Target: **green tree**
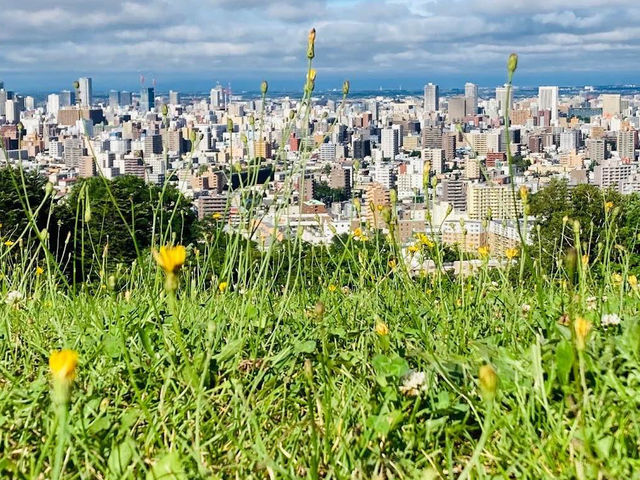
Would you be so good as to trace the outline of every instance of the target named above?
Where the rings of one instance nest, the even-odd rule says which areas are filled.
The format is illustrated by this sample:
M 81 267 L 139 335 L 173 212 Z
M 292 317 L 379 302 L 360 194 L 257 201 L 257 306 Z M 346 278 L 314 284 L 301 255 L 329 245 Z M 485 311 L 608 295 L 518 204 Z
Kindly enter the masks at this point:
M 12 167 L 0 168 L 0 222 L 2 226 L 2 237 L 16 237 L 22 233 L 30 222 L 27 213 L 30 207 L 35 214 L 37 208 L 42 204 L 46 196 L 45 190 L 46 178 L 34 172 L 24 172 Z M 36 214 L 35 222 L 39 230 L 46 227 L 49 209 L 46 203 Z

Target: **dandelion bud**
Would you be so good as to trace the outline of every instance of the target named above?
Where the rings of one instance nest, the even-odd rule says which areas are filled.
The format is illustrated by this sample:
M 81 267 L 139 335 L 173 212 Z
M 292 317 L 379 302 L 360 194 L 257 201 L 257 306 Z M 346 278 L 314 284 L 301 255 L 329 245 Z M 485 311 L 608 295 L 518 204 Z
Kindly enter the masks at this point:
M 573 228 L 574 234 L 578 235 L 580 232 L 580 222 L 577 220 L 576 219 L 573 223 Z
M 292 120 L 295 118 L 296 112 L 295 110 L 291 110 L 289 113 L 289 119 Z
M 313 370 L 311 360 L 307 358 L 304 363 L 304 373 L 306 378 L 310 383 L 313 379 Z
M 446 215 L 447 217 L 452 213 L 453 209 L 453 208 L 452 204 L 449 204 L 447 208 Z
M 577 265 L 578 260 L 577 257 L 577 252 L 575 248 L 570 248 L 567 252 L 565 259 L 565 268 L 570 280 L 573 280 Z
M 40 231 L 39 236 L 41 241 L 46 242 L 46 241 L 48 238 L 48 230 L 45 228 Z
M 345 96 L 345 97 L 349 94 L 350 86 L 350 82 L 347 80 L 345 80 L 343 84 L 342 93 L 343 91 L 343 96 Z
M 77 81 L 72 82 L 74 83 L 72 84 L 74 89 L 77 90 L 80 88 L 80 84 L 79 81 L 75 80 Z
M 479 374 L 478 374 L 481 393 L 483 397 L 486 401 L 492 401 L 495 397 L 497 389 L 498 383 L 498 377 L 494 369 L 489 365 L 483 365 L 479 370 Z
M 385 222 L 385 223 L 390 224 L 392 219 L 392 213 L 390 208 L 388 207 L 384 207 L 381 213 L 382 213 L 382 217 Z
M 191 143 L 195 143 L 197 139 L 197 134 L 195 130 L 191 130 L 190 135 L 190 139 Z
M 381 337 L 387 336 L 389 333 L 389 329 L 387 325 L 383 322 L 378 322 L 375 327 L 374 329 L 375 333 Z
M 574 330 L 576 342 L 576 347 L 579 351 L 583 351 L 586 346 L 586 340 L 590 331 L 592 326 L 591 322 L 590 322 L 582 317 L 577 317 L 574 322 Z
M 84 220 L 85 223 L 89 223 L 91 220 L 92 213 L 91 210 L 91 205 L 88 199 L 85 205 Z
M 114 275 L 110 275 L 108 278 L 107 285 L 110 290 L 115 290 L 116 286 L 116 278 Z
M 395 189 L 391 189 L 390 192 L 390 200 L 392 205 L 396 205 L 397 204 L 398 196 L 397 192 Z
M 431 185 L 434 190 L 437 186 L 438 182 L 437 177 L 433 176 L 431 180 Z
M 22 122 L 19 122 L 16 127 L 19 134 L 21 134 L 24 129 L 24 126 Z
M 508 72 L 510 76 L 516 71 L 518 62 L 518 58 L 517 54 L 513 53 L 509 56 L 508 60 L 507 65 Z
M 263 80 L 261 84 L 260 90 L 262 95 L 265 96 L 268 91 L 268 82 L 265 80 Z
M 54 187 L 52 183 L 51 182 L 47 182 L 47 183 L 45 186 L 45 195 L 48 197 L 52 194 Z
M 249 118 L 249 122 L 250 126 L 254 127 L 255 125 L 255 119 L 254 115 L 251 115 Z
M 227 132 L 231 133 L 232 131 L 233 133 L 234 125 L 233 120 L 230 118 L 228 118 L 227 121 Z
M 161 109 L 162 111 L 162 115 L 163 117 L 167 117 L 168 113 L 168 106 L 165 104 L 163 104 Z
M 565 215 L 562 220 L 563 226 L 564 227 L 568 223 L 569 217 Z
M 527 202 L 529 194 L 529 189 L 525 186 L 524 185 L 520 187 L 519 192 L 521 200 L 525 203 Z
M 242 133 L 241 138 L 241 142 L 246 145 L 248 142 L 248 140 L 246 134 Z
M 353 201 L 353 205 L 357 213 L 359 214 L 361 210 L 361 202 L 359 198 L 355 198 Z
M 312 28 L 309 33 L 308 37 L 307 58 L 310 59 L 310 60 L 314 58 L 315 54 L 315 44 L 316 32 L 315 28 Z

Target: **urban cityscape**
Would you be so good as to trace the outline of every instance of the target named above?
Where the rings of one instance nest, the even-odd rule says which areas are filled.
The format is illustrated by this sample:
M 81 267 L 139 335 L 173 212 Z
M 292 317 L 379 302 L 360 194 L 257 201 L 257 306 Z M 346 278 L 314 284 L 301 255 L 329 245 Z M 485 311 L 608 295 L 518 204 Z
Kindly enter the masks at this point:
M 302 109 L 300 98 L 234 94 L 227 86 L 214 85 L 208 96 L 183 98 L 177 90 L 157 95 L 153 86 L 143 86 L 139 92 L 111 91 L 101 99 L 94 98 L 91 77 L 78 78 L 75 89 L 52 93 L 42 100 L 15 92 L 0 82 L 0 132 L 11 164 L 19 163 L 46 176 L 62 198 L 79 179 L 101 175 L 109 179 L 131 174 L 153 184 L 174 183 L 191 202 L 200 219 L 214 215 L 223 218 L 233 230 L 242 214 L 241 187 L 233 182 L 235 169 L 248 167 L 255 158 L 260 162 L 260 185 L 251 185 L 261 191 L 259 232 L 267 239 L 275 232 L 286 237 L 302 228 L 304 241 L 329 244 L 335 235 L 354 231 L 360 224 L 353 220 L 354 199 L 365 205 L 389 205 L 391 190 L 397 192 L 400 241 L 408 247 L 417 233 L 424 233 L 425 223 L 439 226 L 427 235 L 441 234 L 443 242 L 473 253 L 484 244 L 501 257 L 508 248 L 518 247 L 521 240 L 513 219 L 522 213 L 521 200 L 512 198 L 512 182 L 534 194 L 555 178 L 566 179 L 569 185 L 592 184 L 604 190 L 613 189 L 623 194 L 640 192 L 637 156 L 640 121 L 640 93 L 623 95 L 610 88 L 601 94 L 592 85 L 573 90 L 570 95 L 561 95 L 559 86 L 539 86 L 537 96 L 514 97 L 512 88 L 504 84 L 482 98 L 475 83 L 466 82 L 463 93 L 443 96 L 437 84 L 426 83 L 423 95 L 385 95 L 342 100 L 329 92 L 315 96 L 307 127 L 305 118 L 290 117 Z M 299 163 L 304 152 L 309 152 L 304 171 L 295 173 L 285 215 L 279 215 L 280 202 L 274 202 L 294 164 Z M 375 227 L 385 228 L 383 218 L 374 210 L 364 208 L 366 220 Z M 507 157 L 508 141 L 514 156 L 514 177 L 510 175 Z M 511 105 L 508 127 L 504 121 L 507 105 Z

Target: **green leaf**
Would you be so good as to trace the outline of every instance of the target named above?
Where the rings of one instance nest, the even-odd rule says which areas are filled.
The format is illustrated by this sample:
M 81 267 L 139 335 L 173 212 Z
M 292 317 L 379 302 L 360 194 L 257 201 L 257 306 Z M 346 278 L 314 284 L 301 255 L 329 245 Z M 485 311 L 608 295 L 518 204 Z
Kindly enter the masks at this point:
M 608 435 L 596 441 L 595 447 L 601 459 L 606 459 L 609 457 L 610 451 L 613 444 L 613 437 Z
M 306 340 L 308 341 L 301 342 L 297 342 L 294 346 L 294 350 L 298 353 L 312 353 L 315 351 L 316 347 L 316 342 L 313 340 Z
M 146 476 L 147 480 L 185 480 L 187 476 L 182 465 L 180 458 L 177 452 L 171 452 L 159 459 L 153 466 Z
M 574 359 L 573 348 L 570 342 L 563 340 L 556 346 L 556 372 L 561 384 L 566 385 L 568 382 L 570 372 L 572 368 Z
M 120 477 L 126 472 L 127 468 L 130 464 L 137 447 L 133 439 L 127 437 L 126 439 L 112 450 L 108 460 L 108 467 L 110 472 Z
M 367 420 L 367 426 L 375 431 L 379 436 L 386 436 L 402 421 L 403 415 L 401 411 L 397 410 L 393 410 L 393 411 L 375 416 L 370 416 Z
M 240 338 L 230 342 L 223 348 L 221 350 L 214 358 L 219 362 L 223 362 L 231 358 L 237 354 L 241 351 L 244 345 L 244 339 Z
M 373 366 L 379 376 L 389 377 L 387 376 L 398 378 L 407 374 L 409 370 L 409 366 L 406 360 L 399 356 L 388 357 L 380 354 L 374 357 L 372 361 Z

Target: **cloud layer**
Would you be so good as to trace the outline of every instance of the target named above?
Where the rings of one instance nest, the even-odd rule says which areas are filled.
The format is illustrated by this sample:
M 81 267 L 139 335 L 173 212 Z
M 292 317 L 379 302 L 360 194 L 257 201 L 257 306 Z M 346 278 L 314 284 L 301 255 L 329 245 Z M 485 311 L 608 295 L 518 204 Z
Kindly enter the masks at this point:
M 468 77 L 492 70 L 503 72 L 506 58 L 511 51 L 519 52 L 521 72 L 556 72 L 573 73 L 607 71 L 640 72 L 640 3 L 635 0 L 583 0 L 579 2 L 503 0 L 148 0 L 94 0 L 22 1 L 0 0 L 0 8 L 5 14 L 0 22 L 0 76 L 82 71 L 97 75 L 103 72 L 215 73 L 221 75 L 260 76 L 277 75 L 281 77 L 304 69 L 306 34 L 311 25 L 317 28 L 317 69 L 327 75 L 393 78 L 434 77 L 465 73 Z

